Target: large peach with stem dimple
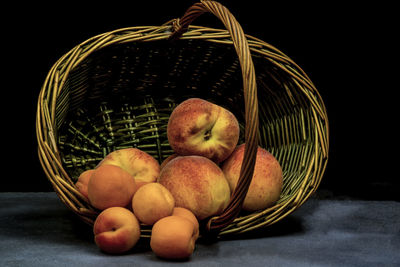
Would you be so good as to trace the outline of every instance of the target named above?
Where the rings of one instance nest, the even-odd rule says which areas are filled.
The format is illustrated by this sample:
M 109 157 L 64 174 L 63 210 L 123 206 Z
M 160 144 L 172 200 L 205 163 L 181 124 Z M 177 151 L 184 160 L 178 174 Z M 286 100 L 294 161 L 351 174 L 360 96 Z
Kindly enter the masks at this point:
M 220 106 L 200 98 L 190 98 L 179 104 L 172 112 L 167 125 L 167 134 L 168 140 L 172 148 L 177 154 L 185 156 L 194 155 L 198 155 L 206 157 L 218 163 L 227 158 L 236 147 L 239 137 L 239 124 L 233 113 L 226 109 Z

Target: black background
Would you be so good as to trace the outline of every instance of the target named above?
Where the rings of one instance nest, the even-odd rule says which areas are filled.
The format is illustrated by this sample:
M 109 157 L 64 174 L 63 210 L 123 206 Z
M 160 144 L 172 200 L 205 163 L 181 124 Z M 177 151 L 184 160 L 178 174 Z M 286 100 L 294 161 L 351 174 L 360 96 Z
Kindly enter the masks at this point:
M 360 5 L 349 6 L 346 2 L 331 4 L 305 4 L 273 3 L 253 0 L 243 1 L 221 1 L 236 17 L 245 32 L 275 46 L 294 60 L 310 77 L 323 97 L 328 112 L 330 131 L 330 146 L 328 166 L 320 187 L 321 195 L 370 199 L 398 199 L 400 191 L 396 183 L 395 166 L 397 157 L 396 100 L 397 83 L 389 82 L 396 76 L 389 70 L 399 68 L 390 66 L 396 54 L 390 47 L 397 33 L 392 28 L 394 18 L 389 14 L 393 7 Z M 144 25 L 159 25 L 173 18 L 180 17 L 194 1 L 144 1 L 80 2 L 64 1 L 45 5 L 31 4 L 21 6 L 15 5 L 7 8 L 2 19 L 2 61 L 3 65 L 2 112 L 2 155 L 1 191 L 52 191 L 51 187 L 44 174 L 38 161 L 35 122 L 38 95 L 47 73 L 57 60 L 76 45 L 97 34 L 124 27 Z M 223 28 L 222 24 L 209 14 L 205 14 L 193 24 Z

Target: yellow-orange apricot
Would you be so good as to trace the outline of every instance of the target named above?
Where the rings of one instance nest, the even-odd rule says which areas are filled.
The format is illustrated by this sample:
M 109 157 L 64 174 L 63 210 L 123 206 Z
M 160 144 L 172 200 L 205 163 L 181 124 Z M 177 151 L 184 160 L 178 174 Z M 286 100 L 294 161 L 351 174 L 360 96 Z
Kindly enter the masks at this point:
M 181 207 L 175 207 L 172 214 L 174 216 L 178 216 L 183 217 L 191 221 L 194 225 L 196 232 L 197 230 L 196 237 L 197 239 L 199 235 L 199 223 L 195 215 L 189 210 L 185 208 Z
M 77 189 L 81 194 L 87 198 L 88 198 L 88 184 L 91 177 L 94 171 L 94 169 L 90 169 L 81 173 L 75 185 Z
M 161 219 L 153 225 L 150 243 L 151 248 L 156 255 L 162 258 L 171 259 L 185 259 L 191 256 L 195 248 L 195 243 L 197 238 L 196 234 L 196 230 L 193 223 L 189 220 L 180 216 L 169 216 Z
M 149 183 L 144 185 L 137 190 L 132 199 L 132 209 L 139 221 L 145 224 L 152 225 L 157 221 L 162 218 L 171 215 L 175 206 L 175 202 L 173 197 L 169 191 L 162 185 L 158 183 Z
M 136 189 L 136 184 L 134 178 L 128 173 L 119 167 L 111 165 L 101 165 L 93 173 L 88 184 L 88 196 L 90 204 L 98 209 L 103 210 L 110 207 L 126 207 L 130 202 Z
M 134 214 L 130 211 L 121 207 L 112 207 L 107 209 L 106 209 L 99 214 L 94 223 L 93 232 L 95 236 L 95 242 L 98 247 L 105 252 L 114 254 L 126 252 L 135 246 L 140 237 L 140 225 Z

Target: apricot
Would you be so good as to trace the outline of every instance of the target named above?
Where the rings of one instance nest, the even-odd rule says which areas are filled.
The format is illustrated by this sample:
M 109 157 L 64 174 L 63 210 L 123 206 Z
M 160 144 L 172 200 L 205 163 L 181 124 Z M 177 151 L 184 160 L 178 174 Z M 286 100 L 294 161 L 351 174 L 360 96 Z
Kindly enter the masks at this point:
M 103 210 L 110 207 L 126 207 L 131 201 L 136 189 L 136 184 L 134 178 L 128 173 L 119 167 L 111 165 L 101 165 L 93 173 L 88 184 L 88 198 L 91 205 L 98 209 Z
M 179 207 L 175 207 L 173 211 L 172 216 L 179 216 L 187 219 L 191 221 L 193 224 L 197 233 L 196 234 L 196 239 L 198 238 L 199 234 L 199 223 L 195 215 L 189 210 L 185 208 Z
M 149 183 L 150 182 L 140 181 L 139 181 L 135 179 L 136 185 L 137 186 L 136 189 L 137 190 L 141 187 Z
M 139 221 L 145 224 L 152 225 L 157 221 L 162 218 L 171 215 L 175 206 L 175 202 L 173 197 L 171 193 L 162 185 L 158 183 L 149 183 L 142 186 L 137 190 L 132 199 L 132 209 Z
M 137 243 L 140 238 L 140 225 L 134 214 L 130 211 L 121 207 L 112 207 L 106 209 L 99 214 L 94 223 L 93 232 L 95 236 L 95 242 L 98 247 L 105 252 L 114 254 L 123 253 L 133 248 Z
M 82 195 L 88 199 L 88 186 L 89 180 L 91 177 L 94 171 L 92 168 L 81 173 L 75 185 L 77 189 Z
M 158 257 L 169 259 L 186 259 L 191 256 L 195 248 L 195 244 L 197 237 L 197 233 L 193 223 L 190 220 L 180 216 L 168 216 L 159 220 L 153 225 L 150 244 L 152 250 Z

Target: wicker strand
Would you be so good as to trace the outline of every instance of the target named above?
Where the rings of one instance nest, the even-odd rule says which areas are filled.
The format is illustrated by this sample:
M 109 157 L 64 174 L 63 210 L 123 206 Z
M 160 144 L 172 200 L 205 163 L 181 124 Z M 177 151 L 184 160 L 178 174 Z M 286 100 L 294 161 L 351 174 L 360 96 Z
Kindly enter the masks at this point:
M 243 162 L 240 173 L 239 181 L 228 205 L 221 215 L 210 219 L 207 225 L 207 229 L 211 232 L 217 233 L 232 222 L 240 212 L 242 204 L 247 193 L 253 174 L 258 143 L 258 104 L 256 82 L 254 66 L 251 56 L 248 42 L 240 25 L 227 8 L 217 2 L 211 1 L 201 1 L 201 3 L 197 3 L 188 9 L 182 18 L 174 21 L 173 26 L 173 32 L 170 38 L 172 40 L 179 38 L 188 28 L 189 24 L 193 22 L 197 17 L 206 12 L 209 12 L 216 16 L 224 25 L 228 31 L 232 39 L 241 67 L 243 79 L 245 110 L 245 120 L 246 124 L 245 131 L 245 143 L 246 143 Z

